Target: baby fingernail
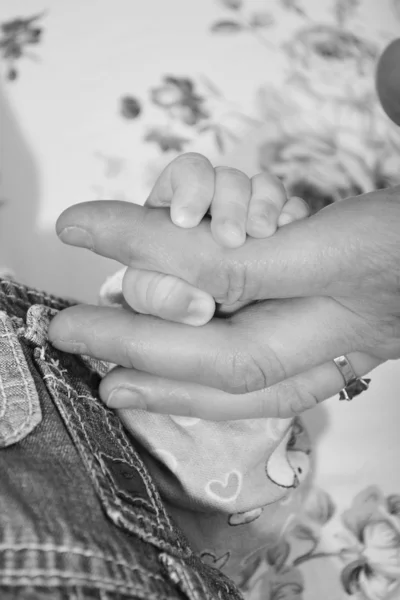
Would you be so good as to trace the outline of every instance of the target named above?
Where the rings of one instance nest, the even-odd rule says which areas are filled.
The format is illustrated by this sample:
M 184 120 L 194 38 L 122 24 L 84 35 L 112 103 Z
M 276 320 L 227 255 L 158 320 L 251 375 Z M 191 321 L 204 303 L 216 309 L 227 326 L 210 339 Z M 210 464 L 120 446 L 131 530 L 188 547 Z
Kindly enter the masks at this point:
M 275 233 L 276 229 L 276 219 L 274 219 L 272 215 L 264 214 L 255 214 L 251 216 L 248 222 L 248 232 L 254 237 L 267 237 Z
M 128 408 L 146 410 L 147 406 L 143 396 L 134 390 L 127 388 L 123 387 L 119 387 L 112 391 L 109 396 L 106 403 L 109 408 Z
M 259 222 L 259 228 L 263 231 L 265 235 L 272 235 L 276 230 L 276 223 L 277 222 L 273 221 L 266 219 L 268 218 L 262 217 Z
M 84 343 L 80 342 L 70 341 L 61 339 L 57 338 L 59 339 L 54 339 L 50 340 L 52 345 L 63 352 L 77 354 L 85 355 L 89 354 L 88 348 Z
M 180 209 L 179 212 L 174 212 L 171 216 L 172 221 L 175 225 L 186 228 L 195 226 L 198 224 L 198 220 L 194 214 L 184 209 Z
M 190 302 L 187 310 L 188 316 L 184 319 L 184 323 L 194 326 L 199 326 L 204 324 L 208 322 L 212 317 L 215 311 L 215 305 L 214 301 L 210 298 L 196 298 Z
M 58 233 L 58 237 L 64 242 L 70 245 L 82 247 L 92 250 L 94 249 L 94 245 L 92 235 L 86 230 L 80 227 L 71 226 L 73 227 L 67 227 L 62 230 Z
M 278 226 L 283 226 L 288 224 L 292 222 L 294 220 L 292 216 L 287 213 L 282 213 L 279 218 L 278 224 L 280 225 Z
M 222 234 L 236 245 L 237 244 L 244 243 L 245 239 L 245 233 L 242 229 L 236 222 L 228 220 L 221 224 L 220 229 Z

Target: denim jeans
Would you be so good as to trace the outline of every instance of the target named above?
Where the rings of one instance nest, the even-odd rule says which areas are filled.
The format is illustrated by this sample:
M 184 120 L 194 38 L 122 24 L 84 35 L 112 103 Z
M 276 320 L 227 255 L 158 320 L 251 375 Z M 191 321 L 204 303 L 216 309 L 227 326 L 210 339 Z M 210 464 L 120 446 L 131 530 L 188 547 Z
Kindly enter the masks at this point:
M 157 489 L 142 460 L 140 445 L 126 433 L 118 417 L 101 403 L 96 390 L 107 369 L 107 364 L 84 357 L 69 355 L 56 350 L 47 341 L 48 326 L 53 316 L 71 303 L 25 287 L 7 279 L 0 282 L 0 600 L 125 600 L 129 599 L 232 600 L 242 597 L 231 581 L 210 565 L 202 563 L 168 513 Z

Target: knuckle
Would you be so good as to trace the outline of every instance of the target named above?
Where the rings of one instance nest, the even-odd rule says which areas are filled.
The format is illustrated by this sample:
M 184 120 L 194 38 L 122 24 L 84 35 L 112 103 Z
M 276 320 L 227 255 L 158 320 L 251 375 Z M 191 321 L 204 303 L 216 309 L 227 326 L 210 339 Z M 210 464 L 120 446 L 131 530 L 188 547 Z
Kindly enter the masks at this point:
M 247 298 L 251 292 L 248 288 L 248 267 L 245 263 L 228 261 L 225 257 L 221 257 L 202 267 L 194 285 L 199 288 L 212 294 L 216 303 L 228 306 L 234 305 L 238 302 L 244 302 L 252 298 Z
M 201 170 L 202 173 L 206 170 L 213 169 L 213 168 L 209 160 L 203 155 L 199 153 L 193 152 L 188 152 L 177 157 L 174 162 L 175 162 L 174 166 L 185 167 L 193 168 Z
M 267 367 L 259 361 L 254 358 L 254 356 L 249 355 L 247 358 L 246 368 L 244 380 L 244 385 L 246 393 L 260 390 L 268 387 L 267 374 L 268 369 L 264 368 Z
M 208 159 L 204 156 L 195 152 L 191 152 L 180 156 L 174 166 L 173 177 L 176 186 L 186 190 L 189 194 L 189 198 L 194 196 L 204 201 L 203 194 L 207 202 L 211 201 L 212 195 L 214 188 L 214 168 Z
M 367 345 L 366 351 L 373 355 L 377 356 L 386 360 L 396 359 L 400 358 L 400 317 L 396 316 L 390 317 L 392 318 L 380 319 L 378 324 L 374 327 L 369 322 L 369 328 L 368 335 L 365 331 L 363 338 L 364 346 Z M 368 341 L 366 345 L 366 340 Z
M 252 180 L 257 186 L 264 187 L 266 186 L 272 190 L 276 191 L 277 193 L 286 194 L 286 191 L 283 183 L 280 178 L 268 171 L 263 171 L 263 172 L 255 175 Z
M 130 224 L 131 226 L 126 228 L 118 237 L 119 255 L 121 258 L 120 262 L 129 267 L 135 267 L 144 257 L 148 258 L 148 232 L 154 229 L 154 222 L 153 218 L 155 211 L 146 211 L 144 210 L 139 213 L 135 223 Z
M 229 306 L 238 302 L 242 302 L 246 300 L 245 296 L 247 291 L 247 266 L 243 263 L 237 263 L 225 265 L 225 268 L 221 269 L 222 275 L 220 280 L 224 288 L 223 298 L 216 300 L 220 303 L 224 303 Z
M 277 209 L 275 207 L 274 203 L 264 198 L 265 199 L 256 199 L 252 199 L 248 216 L 248 222 L 252 224 L 257 223 L 261 220 L 266 221 L 272 222 L 277 219 L 279 214 Z
M 218 166 L 214 168 L 216 173 L 217 174 L 224 177 L 231 177 L 241 181 L 248 185 L 251 183 L 248 177 L 244 172 L 239 169 L 233 167 L 225 166 Z
M 284 397 L 279 405 L 280 410 L 293 417 L 299 415 L 310 408 L 314 407 L 319 403 L 318 399 L 309 388 L 304 385 L 288 380 L 284 384 L 281 388 L 285 388 L 284 393 Z
M 148 306 L 153 308 L 155 312 L 159 313 L 169 307 L 173 303 L 174 295 L 177 290 L 180 281 L 174 277 L 168 276 L 158 273 L 152 277 L 147 287 L 146 294 L 146 302 Z
M 267 387 L 267 382 L 266 371 L 260 363 L 254 359 L 251 355 L 237 351 L 230 356 L 228 374 L 227 384 L 229 392 L 235 394 L 242 394 L 260 390 Z

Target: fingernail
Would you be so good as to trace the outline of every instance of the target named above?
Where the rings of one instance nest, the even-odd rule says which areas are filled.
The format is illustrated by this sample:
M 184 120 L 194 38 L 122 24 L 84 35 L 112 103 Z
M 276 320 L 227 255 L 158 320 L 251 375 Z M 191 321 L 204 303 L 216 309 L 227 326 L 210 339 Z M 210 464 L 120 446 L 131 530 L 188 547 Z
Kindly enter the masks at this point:
M 147 409 L 147 406 L 144 397 L 136 391 L 125 387 L 120 387 L 113 390 L 110 394 L 106 402 L 108 407 L 113 408 L 129 408 L 145 410 Z
M 171 219 L 175 225 L 186 228 L 193 227 L 198 224 L 198 220 L 196 216 L 192 213 L 183 209 L 180 209 L 179 212 L 175 212 L 171 215 Z
M 84 343 L 71 341 L 67 341 L 60 339 L 55 339 L 53 340 L 49 340 L 51 344 L 59 350 L 67 353 L 80 354 L 84 355 L 89 354 L 87 346 Z
M 220 229 L 224 236 L 226 238 L 234 244 L 234 245 L 243 244 L 245 240 L 246 234 L 236 222 L 232 221 L 225 221 L 220 225 Z
M 293 221 L 293 217 L 287 213 L 282 213 L 279 218 L 278 224 L 280 225 L 278 226 L 283 226 L 288 224 L 292 222 Z
M 256 227 L 263 235 L 264 236 L 268 236 L 272 235 L 276 232 L 277 226 L 276 221 L 272 221 L 268 219 L 265 217 L 260 217 L 258 223 L 254 223 Z
M 187 316 L 184 320 L 184 323 L 194 326 L 199 326 L 204 324 L 208 322 L 212 317 L 215 311 L 215 305 L 214 301 L 210 298 L 202 298 L 196 298 L 190 302 L 187 311 Z
M 67 227 L 62 230 L 58 233 L 58 237 L 65 243 L 75 246 L 83 247 L 92 250 L 94 249 L 94 245 L 92 235 L 86 230 L 80 227 L 73 226 L 71 227 Z

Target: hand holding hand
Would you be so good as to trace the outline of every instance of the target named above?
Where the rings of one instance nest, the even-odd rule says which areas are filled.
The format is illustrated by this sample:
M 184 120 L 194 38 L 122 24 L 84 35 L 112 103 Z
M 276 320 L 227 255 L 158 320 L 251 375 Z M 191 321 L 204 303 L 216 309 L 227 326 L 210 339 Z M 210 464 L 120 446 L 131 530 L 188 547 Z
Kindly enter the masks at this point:
M 322 385 L 328 368 L 336 369 L 331 360 L 341 354 L 361 353 L 361 364 L 353 363 L 358 375 L 363 375 L 385 359 L 400 357 L 400 302 L 399 298 L 400 258 L 400 192 L 399 188 L 377 192 L 332 205 L 313 216 L 284 227 L 267 239 L 252 239 L 238 249 L 224 249 L 212 239 L 209 223 L 204 221 L 193 231 L 177 228 L 170 220 L 167 211 L 148 209 L 130 204 L 112 202 L 80 204 L 67 210 L 59 219 L 58 230 L 66 243 L 88 247 L 125 265 L 174 275 L 209 293 L 222 303 L 247 303 L 253 300 L 270 299 L 242 309 L 227 319 L 214 319 L 203 327 L 197 328 L 103 307 L 77 306 L 60 313 L 53 321 L 48 335 L 56 346 L 67 351 L 84 352 L 141 372 L 135 389 L 148 409 L 178 414 L 190 414 L 212 419 L 244 418 L 258 416 L 290 416 L 337 392 L 343 385 L 340 374 L 332 377 L 328 389 Z M 309 387 L 321 374 L 321 387 L 316 395 Z M 111 390 L 104 387 L 103 398 Z

